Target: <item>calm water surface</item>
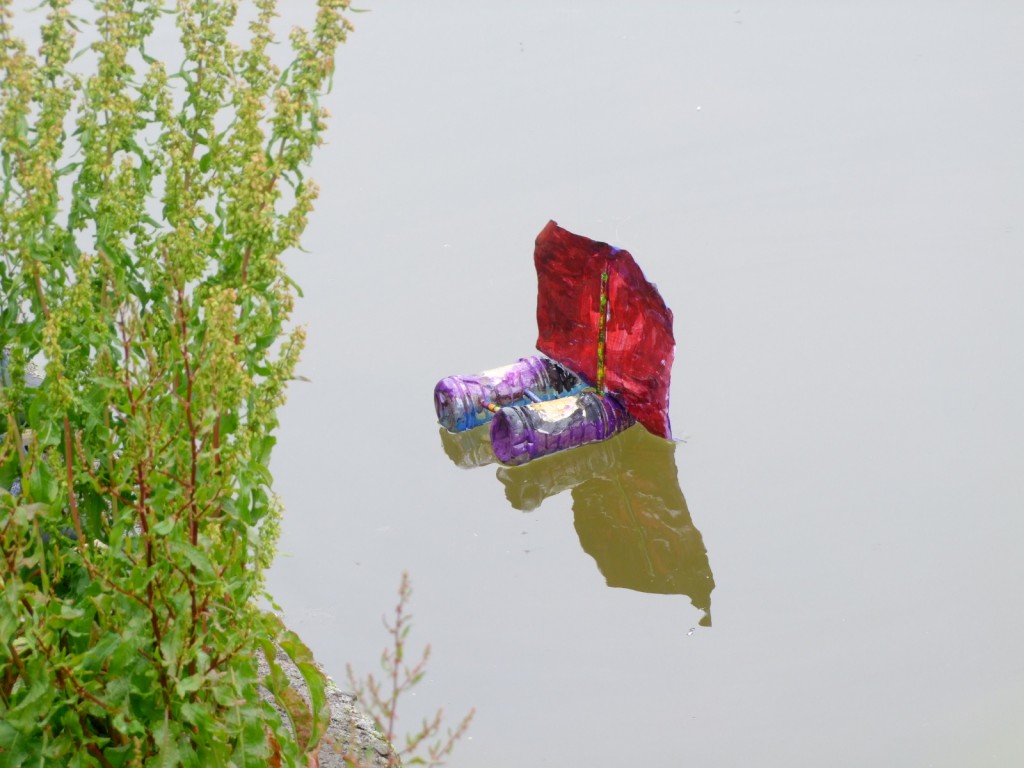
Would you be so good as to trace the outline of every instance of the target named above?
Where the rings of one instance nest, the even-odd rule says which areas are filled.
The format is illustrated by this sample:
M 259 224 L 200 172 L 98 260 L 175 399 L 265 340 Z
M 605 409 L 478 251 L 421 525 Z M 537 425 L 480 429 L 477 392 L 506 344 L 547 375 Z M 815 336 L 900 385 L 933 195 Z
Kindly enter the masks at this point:
M 434 645 L 429 674 L 403 712 L 408 728 L 439 705 L 455 716 L 476 705 L 478 719 L 449 764 L 455 768 L 546 766 L 1024 766 L 1024 564 L 1024 300 L 1024 5 L 1011 2 L 778 3 L 699 2 L 372 3 L 339 59 L 331 130 L 316 175 L 324 191 L 293 272 L 306 291 L 299 318 L 309 324 L 309 348 L 286 410 L 274 472 L 289 514 L 270 586 L 293 624 L 339 681 L 347 662 L 375 672 L 401 571 L 409 570 L 415 589 L 413 642 Z M 677 343 L 671 413 L 678 443 L 665 443 L 634 429 L 609 442 L 512 470 L 492 464 L 479 437 L 440 434 L 431 405 L 433 384 L 443 376 L 492 368 L 533 352 L 536 335 L 533 238 L 552 217 L 570 230 L 629 249 L 675 311 Z

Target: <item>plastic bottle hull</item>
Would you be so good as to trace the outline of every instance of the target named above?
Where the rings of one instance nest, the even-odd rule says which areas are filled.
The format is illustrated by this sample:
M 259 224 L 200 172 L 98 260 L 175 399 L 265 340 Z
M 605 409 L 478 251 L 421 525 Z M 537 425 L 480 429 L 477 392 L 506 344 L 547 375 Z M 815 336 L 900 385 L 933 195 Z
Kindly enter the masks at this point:
M 609 438 L 632 425 L 636 422 L 611 395 L 600 396 L 594 392 L 583 392 L 567 397 L 541 403 L 503 408 L 495 415 L 491 424 L 491 444 L 497 458 L 504 464 L 519 464 L 566 449 Z
M 532 402 L 531 394 L 542 401 L 555 399 L 579 391 L 585 385 L 573 372 L 551 359 L 539 356 L 524 357 L 513 364 L 472 375 L 446 377 L 437 383 L 434 393 L 435 410 L 441 425 L 453 433 L 474 428 L 490 421 L 495 410 L 510 405 L 524 405 Z

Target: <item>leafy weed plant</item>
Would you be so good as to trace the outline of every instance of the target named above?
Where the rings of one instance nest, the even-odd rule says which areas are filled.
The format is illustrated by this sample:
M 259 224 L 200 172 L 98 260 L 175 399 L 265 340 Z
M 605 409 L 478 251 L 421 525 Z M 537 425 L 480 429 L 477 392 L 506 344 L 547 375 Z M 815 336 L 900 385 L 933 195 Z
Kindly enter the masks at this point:
M 0 347 L 9 350 L 9 374 L 0 390 L 0 486 L 0 532 L 0 766 L 306 766 L 329 722 L 322 678 L 303 644 L 256 604 L 275 546 L 280 511 L 268 470 L 280 406 L 304 341 L 302 330 L 287 330 L 296 289 L 285 272 L 280 256 L 297 245 L 318 192 L 305 174 L 328 117 L 318 102 L 333 73 L 335 51 L 348 32 L 347 0 L 319 0 L 313 28 L 290 33 L 291 63 L 281 68 L 272 61 L 274 0 L 254 0 L 248 25 L 240 23 L 237 1 L 180 0 L 170 8 L 158 0 L 49 0 L 37 54 L 15 35 L 10 0 L 0 0 Z M 293 656 L 309 685 L 313 705 L 300 708 L 273 660 L 275 642 Z M 156 61 L 147 46 L 157 28 L 179 40 L 181 61 Z M 35 359 L 46 367 L 40 387 L 25 387 L 24 370 Z M 288 713 L 288 724 L 256 692 L 266 684 Z M 257 648 L 273 664 L 267 681 L 257 675 Z M 72 6 L 92 14 L 88 22 L 73 17 Z

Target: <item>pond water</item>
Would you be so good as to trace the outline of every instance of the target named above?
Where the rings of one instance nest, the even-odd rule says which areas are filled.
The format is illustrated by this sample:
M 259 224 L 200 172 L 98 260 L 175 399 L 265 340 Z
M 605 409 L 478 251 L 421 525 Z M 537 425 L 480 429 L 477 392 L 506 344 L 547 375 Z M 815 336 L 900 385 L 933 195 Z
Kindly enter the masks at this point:
M 286 409 L 273 471 L 288 514 L 270 585 L 289 622 L 342 684 L 346 663 L 375 672 L 402 570 L 414 582 L 412 646 L 433 645 L 428 675 L 401 711 L 406 729 L 442 705 L 452 721 L 474 705 L 477 719 L 449 763 L 453 768 L 531 766 L 1008 766 L 1024 764 L 1024 569 L 1020 554 L 1024 536 L 1024 100 L 1024 6 L 1013 2 L 776 3 L 446 2 L 371 3 L 338 60 L 331 127 L 315 172 L 323 194 L 292 272 L 305 291 L 298 318 L 309 325 L 309 347 Z M 670 407 L 677 443 L 660 442 L 635 427 L 611 441 L 513 470 L 496 466 L 478 435 L 448 436 L 436 424 L 431 393 L 438 378 L 492 368 L 532 353 L 536 339 L 533 239 L 550 218 L 581 234 L 629 249 L 675 312 L 677 347 Z

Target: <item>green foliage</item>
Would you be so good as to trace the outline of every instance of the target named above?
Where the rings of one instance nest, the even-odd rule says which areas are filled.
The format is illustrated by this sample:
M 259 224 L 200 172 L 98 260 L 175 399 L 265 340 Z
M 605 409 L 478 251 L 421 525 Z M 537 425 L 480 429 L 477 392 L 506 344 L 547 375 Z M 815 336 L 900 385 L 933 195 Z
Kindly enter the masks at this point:
M 72 16 L 70 0 L 50 0 L 37 55 L 13 34 L 11 0 L 0 2 L 0 347 L 9 350 L 9 375 L 0 391 L 0 482 L 17 492 L 0 494 L 0 766 L 252 766 L 304 764 L 327 724 L 322 685 L 303 645 L 254 604 L 274 551 L 279 512 L 268 469 L 277 417 L 303 341 L 302 330 L 287 330 L 295 289 L 280 263 L 283 252 L 297 245 L 318 190 L 304 174 L 326 123 L 317 98 L 329 84 L 337 46 L 345 40 L 347 0 L 319 0 L 315 26 L 291 33 L 292 63 L 281 69 L 270 59 L 275 0 L 255 0 L 248 25 L 241 24 L 236 1 L 182 0 L 168 10 L 160 0 L 96 0 L 74 4 L 91 12 L 90 26 Z M 297 738 L 259 696 L 256 651 L 279 642 L 309 675 L 314 704 L 303 719 L 278 679 L 269 684 L 296 726 Z M 157 62 L 145 48 L 155 29 L 178 34 L 181 62 Z M 46 376 L 38 389 L 24 386 L 24 371 L 31 360 L 44 361 Z
M 347 669 L 349 683 L 357 698 L 373 718 L 378 729 L 388 743 L 397 747 L 397 727 L 399 704 L 402 697 L 418 685 L 426 673 L 426 667 L 431 651 L 430 644 L 426 645 L 418 661 L 413 664 L 408 663 L 408 638 L 412 628 L 412 616 L 408 611 L 412 593 L 412 586 L 408 574 L 403 572 L 399 588 L 399 599 L 394 610 L 394 619 L 390 624 L 385 617 L 384 624 L 390 638 L 390 646 L 383 651 L 380 664 L 385 675 L 380 679 L 369 673 L 363 681 L 357 677 L 351 665 Z M 388 765 L 424 765 L 434 768 L 443 764 L 458 742 L 466 733 L 475 714 L 475 709 L 471 709 L 454 729 L 447 728 L 442 739 L 444 712 L 439 708 L 431 719 L 423 719 L 418 730 L 405 734 L 403 748 L 388 754 Z M 350 754 L 346 761 L 355 768 L 361 768 L 372 763 L 359 755 Z

